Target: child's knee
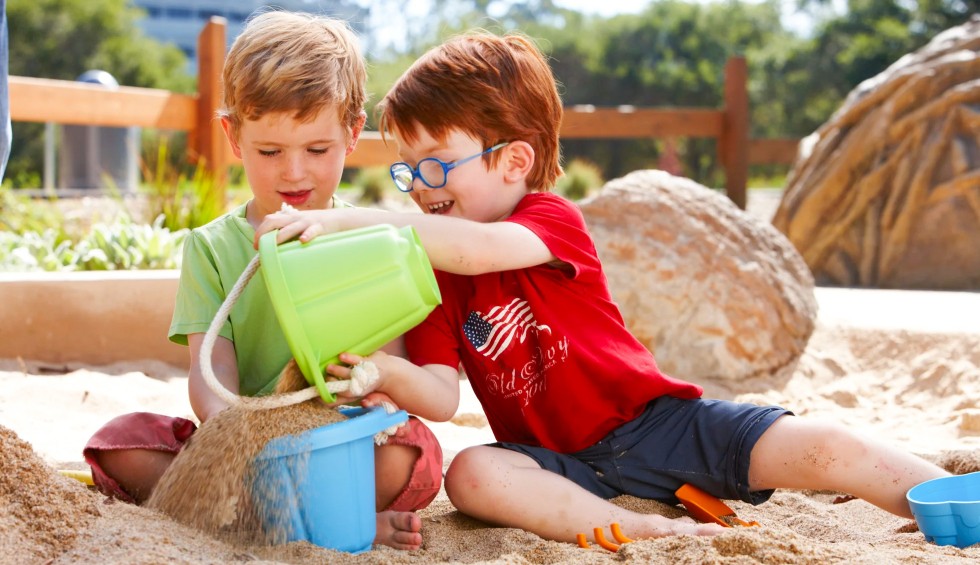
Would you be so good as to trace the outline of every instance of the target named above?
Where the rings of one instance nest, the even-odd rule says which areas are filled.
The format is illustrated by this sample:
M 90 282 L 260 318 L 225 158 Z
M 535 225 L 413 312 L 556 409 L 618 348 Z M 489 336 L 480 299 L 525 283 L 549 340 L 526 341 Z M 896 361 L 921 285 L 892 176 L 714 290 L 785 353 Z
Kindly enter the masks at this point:
M 463 450 L 454 457 L 446 472 L 444 482 L 447 495 L 454 504 L 459 500 L 459 496 L 472 492 L 475 485 L 479 483 L 481 470 L 485 468 L 486 460 L 481 449 L 472 447 Z
M 169 467 L 176 455 L 169 452 L 145 449 L 124 449 L 97 452 L 92 456 L 104 475 L 103 480 L 96 483 L 99 489 L 105 494 L 126 500 L 141 504 L 149 498 L 154 488 Z M 126 495 L 120 497 L 120 491 Z
M 868 451 L 867 438 L 836 422 L 794 417 L 780 419 L 762 436 L 753 451 L 750 476 L 754 474 L 778 474 L 777 469 L 799 476 L 819 476 L 866 455 Z M 767 472 L 761 473 L 760 467 L 764 468 Z
M 383 510 L 414 511 L 427 507 L 438 493 L 442 484 L 443 453 L 435 435 L 417 418 L 412 417 L 401 434 L 389 438 L 385 446 L 376 450 L 379 456 L 378 461 L 390 461 L 393 465 L 391 474 L 378 475 L 379 489 L 384 485 L 388 490 L 384 500 L 379 496 L 379 508 Z
M 105 494 L 129 502 L 141 503 L 147 498 L 155 485 L 173 459 L 196 429 L 195 424 L 189 420 L 142 412 L 120 415 L 109 421 L 90 438 L 83 450 L 83 455 L 92 470 L 94 482 L 99 490 Z

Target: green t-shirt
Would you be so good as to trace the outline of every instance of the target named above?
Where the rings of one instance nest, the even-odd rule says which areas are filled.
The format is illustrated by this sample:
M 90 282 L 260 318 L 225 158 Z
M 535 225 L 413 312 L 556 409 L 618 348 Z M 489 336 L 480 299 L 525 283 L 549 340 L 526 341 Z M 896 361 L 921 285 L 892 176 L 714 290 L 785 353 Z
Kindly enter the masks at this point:
M 234 286 L 257 251 L 253 247 L 255 231 L 245 218 L 246 204 L 189 233 L 184 245 L 181 270 L 173 318 L 169 331 L 169 340 L 186 346 L 188 335 L 207 331 L 226 296 Z M 280 326 L 259 269 L 246 285 L 218 334 L 234 342 L 239 373 L 239 394 L 249 396 L 268 394 L 273 391 L 277 377 L 292 355 Z M 351 206 L 334 198 L 334 207 Z

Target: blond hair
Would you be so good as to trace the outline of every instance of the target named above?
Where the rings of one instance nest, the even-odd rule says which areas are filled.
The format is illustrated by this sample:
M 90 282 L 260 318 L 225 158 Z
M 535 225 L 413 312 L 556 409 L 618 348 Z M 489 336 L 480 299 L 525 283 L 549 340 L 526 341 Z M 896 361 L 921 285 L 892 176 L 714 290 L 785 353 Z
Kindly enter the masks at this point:
M 223 68 L 223 105 L 217 116 L 228 119 L 233 135 L 237 136 L 243 121 L 259 119 L 268 113 L 287 112 L 300 121 L 312 120 L 326 107 L 337 107 L 340 121 L 350 130 L 362 113 L 366 100 L 366 66 L 355 35 L 346 22 L 324 16 L 286 11 L 268 11 L 250 18 L 230 49 Z

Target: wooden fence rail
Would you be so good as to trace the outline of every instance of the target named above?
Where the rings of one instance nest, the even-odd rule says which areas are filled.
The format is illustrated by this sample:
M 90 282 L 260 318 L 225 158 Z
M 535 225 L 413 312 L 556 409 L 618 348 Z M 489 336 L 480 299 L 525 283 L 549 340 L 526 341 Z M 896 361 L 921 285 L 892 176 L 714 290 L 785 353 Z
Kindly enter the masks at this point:
M 220 103 L 220 76 L 225 53 L 226 21 L 214 16 L 204 26 L 198 40 L 198 92 L 192 96 L 158 89 L 127 87 L 108 89 L 103 86 L 70 81 L 10 76 L 11 120 L 111 127 L 136 126 L 189 132 L 188 150 L 192 159 L 200 159 L 215 177 L 217 186 L 223 191 L 228 166 L 236 161 L 228 149 L 215 113 Z M 717 138 L 719 159 L 726 173 L 726 194 L 741 208 L 745 208 L 749 164 L 792 163 L 799 139 L 749 139 L 749 105 L 747 91 L 747 69 L 744 57 L 733 57 L 725 65 L 724 107 L 717 109 L 691 108 L 600 108 L 577 106 L 567 108 L 560 135 L 567 139 L 704 137 Z M 364 132 L 356 150 L 347 158 L 346 166 L 352 168 L 386 164 L 397 160 L 394 147 L 383 143 L 379 132 Z

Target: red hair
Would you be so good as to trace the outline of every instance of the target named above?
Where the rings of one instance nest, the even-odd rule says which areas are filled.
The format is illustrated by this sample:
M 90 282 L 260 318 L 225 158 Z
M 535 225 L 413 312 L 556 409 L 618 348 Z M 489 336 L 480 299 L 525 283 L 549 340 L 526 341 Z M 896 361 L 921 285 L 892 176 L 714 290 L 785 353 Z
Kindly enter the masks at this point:
M 453 38 L 426 53 L 410 67 L 378 105 L 379 125 L 384 134 L 396 131 L 408 141 L 416 141 L 418 126 L 437 139 L 444 139 L 454 130 L 459 130 L 481 141 L 485 148 L 504 141 L 526 141 L 535 151 L 535 161 L 526 181 L 531 191 L 549 191 L 562 173 L 560 164 L 559 129 L 564 113 L 553 74 L 543 53 L 526 37 L 515 34 L 497 36 L 484 32 L 475 32 Z M 498 155 L 494 153 L 482 157 L 491 165 Z

